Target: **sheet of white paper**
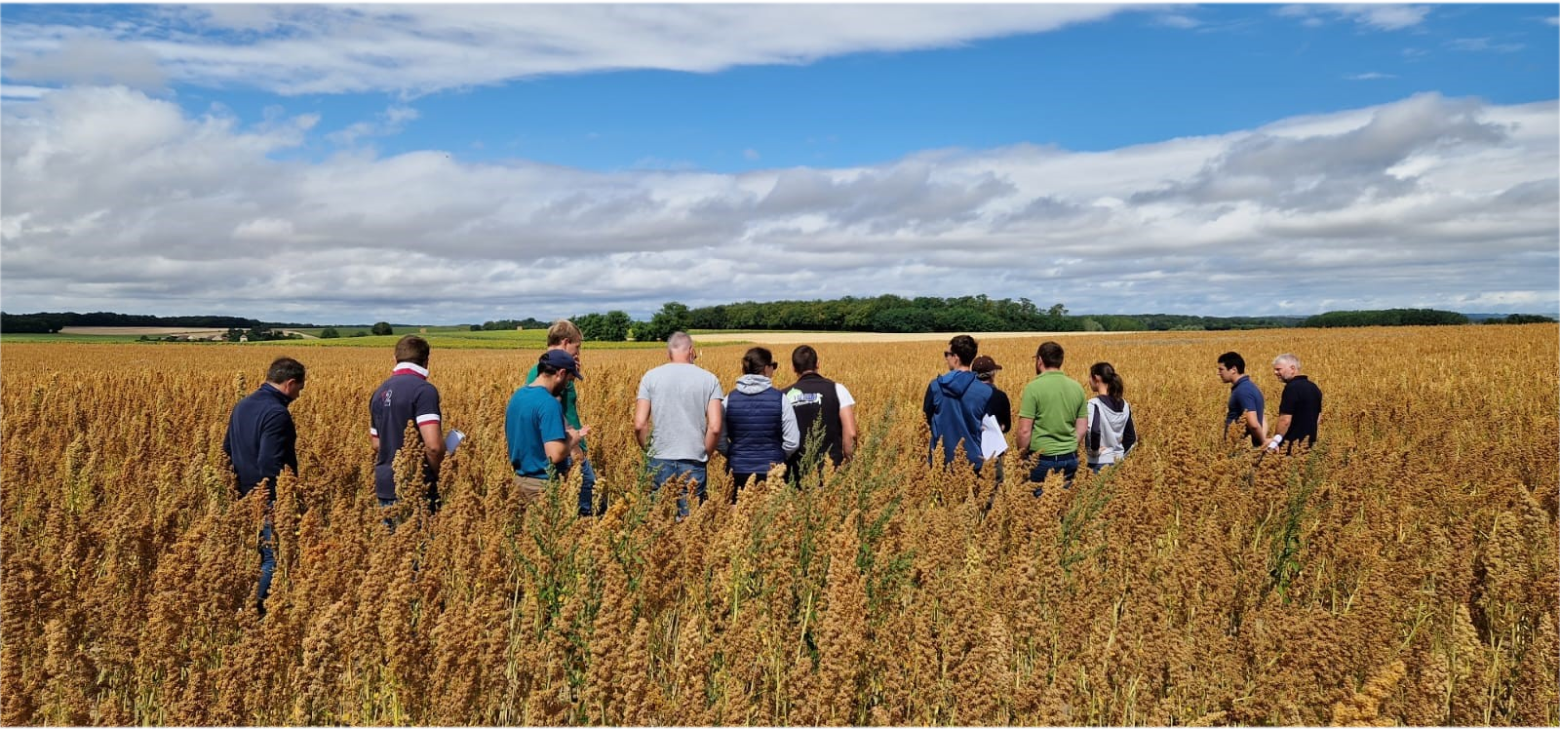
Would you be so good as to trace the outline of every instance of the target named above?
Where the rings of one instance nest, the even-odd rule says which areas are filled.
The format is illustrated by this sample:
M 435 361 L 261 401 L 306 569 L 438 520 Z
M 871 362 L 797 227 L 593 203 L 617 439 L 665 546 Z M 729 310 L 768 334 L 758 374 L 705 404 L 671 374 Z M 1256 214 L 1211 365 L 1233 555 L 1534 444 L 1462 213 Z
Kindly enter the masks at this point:
M 454 455 L 459 445 L 465 438 L 465 434 L 457 429 L 452 429 L 447 433 L 446 440 L 446 457 Z
M 982 421 L 981 446 L 983 459 L 990 459 L 1005 452 L 1008 446 L 999 424 L 993 415 L 987 414 Z

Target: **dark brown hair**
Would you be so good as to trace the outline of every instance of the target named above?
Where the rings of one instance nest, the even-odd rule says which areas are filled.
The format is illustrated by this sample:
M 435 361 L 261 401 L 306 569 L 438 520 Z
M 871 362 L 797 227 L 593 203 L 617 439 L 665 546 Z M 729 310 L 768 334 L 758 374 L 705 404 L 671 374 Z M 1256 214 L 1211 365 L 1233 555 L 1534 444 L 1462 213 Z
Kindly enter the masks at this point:
M 763 374 L 765 369 L 775 364 L 770 350 L 762 347 L 752 347 L 743 356 L 743 372 L 748 375 Z
M 426 369 L 428 363 L 430 347 L 426 340 L 416 335 L 405 335 L 397 343 L 395 349 L 395 355 L 397 362 L 410 362 Z
M 1107 392 L 1110 397 L 1116 399 L 1121 399 L 1124 394 L 1124 383 L 1122 379 L 1109 362 L 1098 362 L 1091 366 L 1090 371 L 1091 376 L 1098 377 L 1107 387 Z

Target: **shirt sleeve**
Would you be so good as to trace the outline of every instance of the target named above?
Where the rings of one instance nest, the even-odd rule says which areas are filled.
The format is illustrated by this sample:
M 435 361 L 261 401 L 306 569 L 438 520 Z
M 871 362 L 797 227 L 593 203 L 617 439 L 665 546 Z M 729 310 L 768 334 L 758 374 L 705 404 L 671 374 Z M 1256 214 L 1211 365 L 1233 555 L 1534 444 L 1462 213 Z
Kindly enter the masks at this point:
M 1099 453 L 1103 426 L 1102 420 L 1096 416 L 1098 406 L 1092 403 L 1086 404 L 1088 413 L 1087 448 L 1091 454 Z
M 722 428 L 717 444 L 716 451 L 724 455 L 729 454 L 730 436 L 730 427 Z M 724 397 L 721 399 L 722 415 L 722 423 L 726 424 L 726 415 L 729 402 L 729 397 Z
M 1235 399 L 1243 414 L 1247 411 L 1255 411 L 1259 412 L 1263 409 L 1258 404 L 1255 395 L 1251 389 L 1240 389 L 1236 391 Z
M 846 387 L 840 383 L 836 383 L 836 392 L 840 407 L 842 408 L 854 406 L 856 402 L 851 394 Z
M 1035 420 L 1038 416 L 1038 400 L 1033 394 L 1030 388 L 1026 387 L 1021 393 L 1021 399 L 1019 413 L 1020 418 Z
M 1122 444 L 1124 453 L 1130 452 L 1137 442 L 1137 438 L 1133 416 L 1131 412 L 1130 406 L 1127 406 L 1128 416 L 1125 428 Z
M 529 386 L 537 378 L 539 371 L 539 367 L 537 364 L 533 364 L 530 368 L 525 378 L 524 385 Z
M 719 380 L 712 374 L 708 374 L 707 383 L 708 393 L 705 401 L 719 400 L 724 402 L 725 396 L 722 391 Z
M 928 384 L 923 400 L 923 411 L 925 418 L 928 423 L 932 421 L 934 413 L 934 390 L 936 384 L 935 380 Z
M 418 427 L 430 423 L 442 423 L 442 417 L 439 394 L 436 388 L 430 386 L 421 390 L 418 395 L 416 402 L 416 412 L 415 421 Z
M 794 453 L 800 445 L 800 436 L 799 429 L 793 406 L 788 399 L 781 398 L 782 430 L 782 448 L 788 456 Z
M 648 373 L 641 378 L 638 388 L 637 395 L 637 400 L 651 400 L 652 387 L 651 386 L 651 375 Z
M 1085 396 L 1081 399 L 1074 415 L 1074 419 L 1088 419 L 1088 398 L 1083 392 L 1081 386 L 1078 386 L 1078 394 Z
M 376 437 L 379 435 L 378 430 L 376 425 L 378 421 L 378 390 L 370 396 L 369 410 L 370 422 L 369 435 Z
M 538 409 L 537 416 L 540 420 L 539 427 L 542 442 L 561 441 L 566 441 L 567 437 L 563 415 L 562 407 L 555 399 L 548 397 Z

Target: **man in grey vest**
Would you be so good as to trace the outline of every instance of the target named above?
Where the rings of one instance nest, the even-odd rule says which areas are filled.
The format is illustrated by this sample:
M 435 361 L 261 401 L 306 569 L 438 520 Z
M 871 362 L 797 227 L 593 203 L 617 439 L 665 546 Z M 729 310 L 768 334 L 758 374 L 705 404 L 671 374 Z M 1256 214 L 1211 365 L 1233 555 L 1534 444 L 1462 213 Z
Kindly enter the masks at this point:
M 821 467 L 823 454 L 837 467 L 849 462 L 854 453 L 858 432 L 853 398 L 845 386 L 823 377 L 818 372 L 818 354 L 811 345 L 801 345 L 794 349 L 791 360 L 798 379 L 793 384 L 781 389 L 791 403 L 801 431 L 801 448 L 788 459 L 788 474 L 798 480 L 803 466 L 802 462 L 811 439 L 818 439 L 817 464 Z M 822 429 L 821 436 L 812 436 L 815 429 Z

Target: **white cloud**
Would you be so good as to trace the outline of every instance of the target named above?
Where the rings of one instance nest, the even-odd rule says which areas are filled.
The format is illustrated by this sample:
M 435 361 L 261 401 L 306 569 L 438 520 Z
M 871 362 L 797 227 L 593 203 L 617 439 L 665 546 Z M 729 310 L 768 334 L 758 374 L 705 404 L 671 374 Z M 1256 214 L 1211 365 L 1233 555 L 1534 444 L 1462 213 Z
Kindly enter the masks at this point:
M 1487 37 L 1478 37 L 1474 38 L 1459 38 L 1448 42 L 1447 46 L 1455 50 L 1479 52 L 1513 53 L 1523 49 L 1526 45 L 1519 43 L 1498 43 Z
M 0 84 L 0 98 L 20 100 L 34 100 L 53 90 L 53 88 L 23 85 L 14 85 Z
M 392 105 L 373 120 L 357 122 L 346 127 L 326 135 L 327 140 L 341 146 L 351 146 L 362 138 L 391 136 L 404 130 L 407 123 L 419 118 L 419 112 L 414 108 L 403 105 Z
M 141 89 L 159 89 L 166 80 L 154 52 L 141 45 L 102 38 L 77 36 L 61 38 L 56 46 L 20 55 L 5 68 L 6 78 L 17 81 L 62 84 L 122 84 Z
M 1155 22 L 1168 27 L 1180 29 L 1191 29 L 1196 28 L 1202 25 L 1201 21 L 1184 14 L 1172 12 L 1166 12 L 1155 16 Z
M 5 111 L 0 153 L 0 243 L 5 311 L 112 309 L 163 313 L 205 311 L 321 321 L 455 321 L 523 315 L 546 317 L 616 307 L 643 314 L 672 299 L 695 305 L 739 300 L 853 295 L 976 293 L 1066 302 L 1073 311 L 1251 314 L 1360 306 L 1458 306 L 1506 291 L 1515 301 L 1557 301 L 1560 110 L 1555 101 L 1508 107 L 1424 94 L 1379 107 L 1288 119 L 1247 131 L 1092 152 L 1025 145 L 983 150 L 930 150 L 881 165 L 833 169 L 797 168 L 718 174 L 669 166 L 601 173 L 529 162 L 466 163 L 438 149 L 385 157 L 361 148 L 309 163 L 281 153 L 302 144 L 315 117 L 280 114 L 250 129 L 223 115 L 188 116 L 175 105 L 123 87 L 61 90 Z
M 107 80 L 133 84 L 150 80 L 148 67 L 181 82 L 212 86 L 251 86 L 287 95 L 379 91 L 415 94 L 536 76 L 637 68 L 705 72 L 752 64 L 796 64 L 848 53 L 943 48 L 985 38 L 1047 31 L 1116 14 L 1120 5 L 990 5 L 977 12 L 955 5 L 391 5 L 371 6 L 309 5 L 198 6 L 150 11 L 127 10 L 123 17 L 91 27 L 96 16 L 84 14 L 78 27 L 9 23 L 0 27 L 5 47 L 50 49 L 11 63 L 6 73 L 61 76 L 66 64 L 75 82 L 83 74 L 108 74 Z M 48 53 L 82 34 L 144 56 L 121 69 L 105 68 L 103 55 Z M 137 78 L 114 77 L 133 70 Z
M 1417 26 L 1423 22 L 1433 8 L 1425 5 L 1383 4 L 1299 5 L 1285 5 L 1276 11 L 1280 16 L 1300 19 L 1305 25 L 1318 26 L 1331 19 L 1352 21 L 1357 24 L 1380 30 L 1400 30 Z
M 743 156 L 745 160 L 754 161 L 760 159 L 760 154 L 755 150 L 751 148 L 743 149 Z
M 1359 81 L 1382 80 L 1397 78 L 1397 75 L 1378 72 L 1364 72 L 1366 73 L 1350 74 L 1343 76 L 1347 80 Z
M 257 218 L 239 224 L 232 232 L 232 238 L 241 241 L 285 241 L 294 239 L 296 235 L 295 228 L 290 221 L 273 218 Z

